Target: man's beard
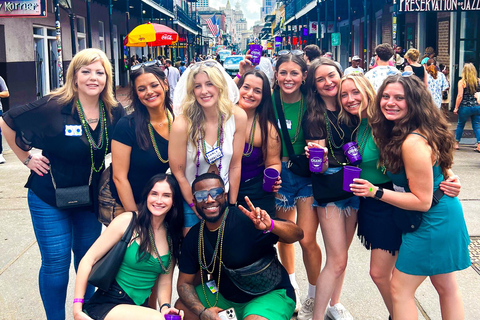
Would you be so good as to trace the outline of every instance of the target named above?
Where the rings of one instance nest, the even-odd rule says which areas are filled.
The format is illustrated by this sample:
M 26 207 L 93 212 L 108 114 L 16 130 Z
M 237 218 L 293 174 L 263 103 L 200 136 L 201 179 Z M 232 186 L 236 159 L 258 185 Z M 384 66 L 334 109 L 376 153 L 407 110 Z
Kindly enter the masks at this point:
M 224 202 L 223 204 L 219 205 L 219 213 L 217 216 L 211 217 L 207 217 L 202 210 L 202 208 L 197 205 L 196 207 L 197 211 L 197 212 L 206 222 L 213 223 L 217 222 L 223 215 L 227 206 L 228 205 Z

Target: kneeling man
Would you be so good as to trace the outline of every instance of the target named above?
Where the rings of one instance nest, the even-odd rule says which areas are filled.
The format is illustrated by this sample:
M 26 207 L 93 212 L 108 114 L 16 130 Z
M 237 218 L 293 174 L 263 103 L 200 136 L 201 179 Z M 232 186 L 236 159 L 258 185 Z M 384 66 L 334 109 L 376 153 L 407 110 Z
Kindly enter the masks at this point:
M 278 241 L 290 243 L 303 239 L 303 231 L 291 221 L 271 219 L 267 212 L 253 205 L 247 198 L 248 208 L 227 207 L 227 197 L 221 177 L 210 172 L 200 176 L 193 182 L 192 187 L 196 209 L 202 220 L 191 229 L 184 240 L 179 265 L 178 291 L 180 298 L 175 306 L 185 311 L 185 320 L 194 319 L 219 319 L 218 313 L 223 310 L 233 308 L 237 319 L 249 319 L 289 320 L 294 313 L 295 305 L 295 294 L 287 273 L 278 260 L 274 246 Z M 200 280 L 196 277 L 199 272 Z

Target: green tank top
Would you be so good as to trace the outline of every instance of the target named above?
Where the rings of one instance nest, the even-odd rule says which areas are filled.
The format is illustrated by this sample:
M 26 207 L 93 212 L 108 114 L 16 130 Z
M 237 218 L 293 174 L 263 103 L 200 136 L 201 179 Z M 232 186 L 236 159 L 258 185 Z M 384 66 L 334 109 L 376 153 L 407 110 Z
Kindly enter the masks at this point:
M 291 104 L 286 103 L 282 103 L 288 130 L 288 131 L 293 148 L 296 155 L 304 154 L 304 148 L 306 144 L 303 133 L 302 124 L 302 119 L 306 109 L 306 97 L 302 95 L 302 99 L 296 102 Z M 283 134 L 280 125 L 279 126 L 280 134 L 282 138 L 282 157 L 288 157 L 288 154 L 283 137 Z M 273 104 L 274 108 L 275 116 L 278 122 L 278 116 L 274 94 L 272 94 Z M 296 140 L 294 141 L 295 136 L 298 128 L 299 132 Z M 299 112 L 302 102 L 303 104 L 303 108 L 302 112 Z
M 379 151 L 374 141 L 371 129 L 366 118 L 363 118 L 361 122 L 360 126 L 358 130 L 357 140 L 362 157 L 362 163 L 359 165 L 362 170 L 360 178 L 365 179 L 374 184 L 382 184 L 390 181 L 389 177 L 382 172 L 382 168 L 378 166 L 379 155 Z
M 123 260 L 117 275 L 116 280 L 120 286 L 137 305 L 142 305 L 149 296 L 157 278 L 163 271 L 160 266 L 158 260 L 153 257 L 148 253 L 146 254 L 146 258 L 138 261 L 138 253 L 139 247 L 138 242 L 134 241 L 127 249 Z M 167 254 L 160 257 L 163 265 L 166 269 L 168 266 L 168 254 Z

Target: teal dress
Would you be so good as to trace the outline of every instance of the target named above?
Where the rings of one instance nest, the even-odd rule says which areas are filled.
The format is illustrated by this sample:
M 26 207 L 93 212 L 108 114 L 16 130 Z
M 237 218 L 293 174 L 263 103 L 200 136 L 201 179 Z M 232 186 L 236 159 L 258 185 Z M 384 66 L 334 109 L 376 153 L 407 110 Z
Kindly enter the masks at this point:
M 419 229 L 414 232 L 403 234 L 400 248 L 396 264 L 396 268 L 404 273 L 412 275 L 427 276 L 448 273 L 469 267 L 471 263 L 468 248 L 470 242 L 464 218 L 463 211 L 461 204 L 457 197 L 454 198 L 444 195 L 436 206 L 433 207 L 423 215 L 423 219 Z M 403 168 L 398 174 L 387 173 L 395 185 L 404 188 L 406 192 L 409 192 L 408 183 L 405 172 Z M 443 179 L 443 175 L 439 166 L 433 166 L 434 186 L 434 190 L 438 189 L 440 183 Z

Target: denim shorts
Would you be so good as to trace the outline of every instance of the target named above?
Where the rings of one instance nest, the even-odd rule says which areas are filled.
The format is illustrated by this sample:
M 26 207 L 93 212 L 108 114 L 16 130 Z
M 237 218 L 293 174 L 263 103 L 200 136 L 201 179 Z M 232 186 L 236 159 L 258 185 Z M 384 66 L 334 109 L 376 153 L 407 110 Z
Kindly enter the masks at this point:
M 287 162 L 282 162 L 281 178 L 282 182 L 281 188 L 279 189 L 278 194 L 275 200 L 276 206 L 277 208 L 288 209 L 294 207 L 298 199 L 306 198 L 313 196 L 312 184 L 310 177 L 302 177 L 295 174 L 290 171 L 287 167 Z
M 352 197 L 345 199 L 333 202 L 327 203 L 320 203 L 320 204 L 315 201 L 313 205 L 312 206 L 325 208 L 329 206 L 335 206 L 341 210 L 344 211 L 348 211 L 350 207 L 351 209 L 358 210 L 360 202 L 358 197 L 352 195 Z M 333 174 L 341 170 L 341 167 L 333 167 L 327 169 L 324 174 Z

